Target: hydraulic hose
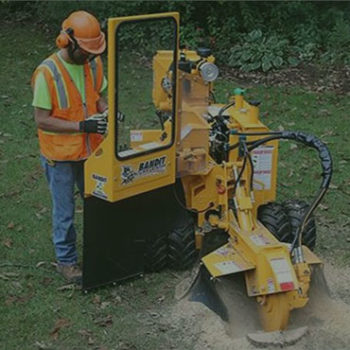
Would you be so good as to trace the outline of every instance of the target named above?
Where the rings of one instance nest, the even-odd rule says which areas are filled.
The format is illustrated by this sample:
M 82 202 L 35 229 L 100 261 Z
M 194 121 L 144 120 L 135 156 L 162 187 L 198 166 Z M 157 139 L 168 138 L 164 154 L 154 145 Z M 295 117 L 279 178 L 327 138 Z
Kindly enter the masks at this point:
M 332 176 L 332 158 L 328 147 L 318 138 L 312 135 L 301 132 L 287 131 L 282 131 L 284 132 L 265 133 L 272 136 L 261 139 L 249 144 L 248 150 L 250 152 L 261 145 L 272 140 L 281 139 L 293 140 L 301 143 L 318 151 L 319 157 L 321 161 L 322 173 L 322 181 L 318 192 L 309 208 L 303 217 L 300 225 L 297 230 L 296 234 L 291 245 L 290 251 L 293 252 L 297 246 L 301 248 L 302 242 L 302 233 L 308 220 L 322 199 L 329 187 Z M 253 135 L 253 133 L 245 133 L 248 135 Z M 259 136 L 259 133 L 255 134 Z
M 312 135 L 301 132 L 288 131 L 284 131 L 280 133 L 266 138 L 258 140 L 249 146 L 247 150 L 251 151 L 261 145 L 269 141 L 277 139 L 287 139 L 296 141 L 300 142 L 309 147 L 313 148 L 317 150 L 321 161 L 322 170 L 322 175 L 323 179 L 320 188 L 328 188 L 331 180 L 332 174 L 332 158 L 329 150 L 327 146 L 320 140 L 316 137 Z

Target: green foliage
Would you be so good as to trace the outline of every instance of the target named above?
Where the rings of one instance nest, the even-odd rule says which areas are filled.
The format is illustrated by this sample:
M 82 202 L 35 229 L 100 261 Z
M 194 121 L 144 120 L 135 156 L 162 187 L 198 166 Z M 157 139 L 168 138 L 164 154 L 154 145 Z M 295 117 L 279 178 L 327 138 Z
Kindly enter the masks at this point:
M 343 18 L 340 18 L 335 24 L 333 28 L 326 37 L 326 49 L 325 53 L 320 58 L 325 62 L 333 64 L 350 64 L 350 23 Z
M 1 1 L 0 14 L 2 19 L 20 22 L 34 19 L 44 24 L 47 29 L 55 33 L 59 31 L 62 20 L 75 10 L 82 9 L 92 12 L 100 19 L 105 30 L 107 19 L 112 17 L 173 11 L 179 12 L 181 19 L 181 45 L 194 49 L 199 46 L 210 46 L 220 64 L 226 64 L 246 70 L 259 70 L 266 71 L 311 62 L 326 64 L 350 64 L 350 19 L 347 15 L 350 10 L 350 2 L 321 2 L 287 1 L 260 2 L 256 1 L 242 2 L 224 1 L 164 1 L 77 1 L 71 2 L 49 1 Z M 149 39 L 146 34 L 139 33 L 139 40 L 146 43 Z M 260 39 L 252 39 L 253 33 L 261 33 Z
M 0 205 L 1 209 L 0 232 L 0 310 L 1 316 L 0 339 L 1 349 L 136 349 L 140 350 L 159 349 L 193 349 L 198 334 L 184 337 L 184 325 L 173 323 L 168 315 L 173 312 L 174 290 L 181 280 L 168 271 L 146 275 L 145 278 L 94 291 L 86 295 L 75 289 L 69 289 L 50 264 L 54 257 L 51 239 L 51 202 L 45 178 L 38 159 L 39 153 L 35 124 L 32 116 L 30 79 L 33 68 L 52 52 L 54 43 L 51 35 L 31 23 L 8 23 L 1 21 L 0 26 L 2 81 L 0 88 L 1 127 L 0 138 Z M 319 136 L 325 141 L 332 151 L 334 166 L 333 186 L 324 198 L 324 210 L 316 210 L 319 227 L 317 254 L 348 265 L 350 261 L 348 238 L 349 238 L 350 186 L 349 176 L 350 164 L 348 140 L 345 128 L 350 122 L 350 100 L 335 93 L 314 93 L 300 88 L 258 87 L 248 92 L 252 98 L 262 100 L 261 110 L 262 122 L 274 130 L 282 127 L 286 129 L 304 130 Z M 299 197 L 310 199 L 318 187 L 321 171 L 316 153 L 300 147 L 291 150 L 289 142 L 281 142 L 278 182 L 281 200 Z M 236 84 L 231 81 L 219 79 L 216 85 L 216 96 L 220 102 L 225 103 Z M 82 202 L 78 201 L 76 216 L 78 233 L 82 233 Z M 82 248 L 81 237 L 78 243 L 79 253 Z M 17 10 L 15 18 L 23 18 Z
M 261 69 L 265 72 L 273 68 L 280 68 L 285 62 L 285 57 L 287 54 L 289 41 L 285 39 L 280 39 L 278 36 L 274 35 L 268 37 L 264 36 L 261 30 L 254 30 L 244 37 L 242 41 L 244 44 L 238 44 L 232 48 L 228 60 L 228 64 L 240 68 L 245 71 L 251 71 Z

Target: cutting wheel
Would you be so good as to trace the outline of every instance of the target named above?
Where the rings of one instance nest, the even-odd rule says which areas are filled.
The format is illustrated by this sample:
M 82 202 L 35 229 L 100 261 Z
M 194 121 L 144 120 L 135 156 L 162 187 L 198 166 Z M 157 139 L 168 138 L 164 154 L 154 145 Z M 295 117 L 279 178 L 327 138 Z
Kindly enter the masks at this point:
M 269 332 L 272 331 L 284 330 L 287 326 L 289 317 L 290 309 L 286 293 L 279 293 L 257 297 L 259 312 L 262 326 L 264 330 Z

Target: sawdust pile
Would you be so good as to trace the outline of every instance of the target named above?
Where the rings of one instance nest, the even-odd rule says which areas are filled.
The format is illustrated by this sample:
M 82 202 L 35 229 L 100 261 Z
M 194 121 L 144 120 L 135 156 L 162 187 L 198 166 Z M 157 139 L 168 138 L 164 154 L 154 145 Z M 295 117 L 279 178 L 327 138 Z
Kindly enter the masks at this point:
M 174 306 L 171 315 L 173 326 L 181 328 L 186 344 L 195 350 L 228 350 L 257 349 L 247 340 L 246 335 L 251 332 L 255 332 L 259 329 L 258 318 L 255 303 L 245 295 L 245 290 L 238 288 L 233 293 L 230 282 L 218 287 L 220 296 L 229 310 L 229 322 L 225 322 L 215 313 L 201 303 L 188 301 L 183 299 Z M 298 350 L 324 350 L 334 349 L 341 350 L 350 348 L 350 297 L 349 293 L 350 283 L 350 269 L 338 268 L 326 264 L 325 275 L 330 291 L 330 296 L 326 293 L 321 274 L 317 274 L 318 278 L 314 279 L 311 298 L 309 304 L 303 309 L 292 311 L 289 325 L 290 329 L 304 326 L 308 326 L 308 333 L 294 345 L 284 346 L 283 349 Z M 275 349 L 269 345 L 268 349 Z

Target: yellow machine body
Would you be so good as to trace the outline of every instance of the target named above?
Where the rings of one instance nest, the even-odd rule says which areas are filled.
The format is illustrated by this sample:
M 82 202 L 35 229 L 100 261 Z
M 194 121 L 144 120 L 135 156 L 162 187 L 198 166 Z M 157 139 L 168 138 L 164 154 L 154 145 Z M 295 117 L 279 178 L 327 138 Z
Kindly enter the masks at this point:
M 171 19 L 175 25 L 176 31 L 176 40 L 178 41 L 178 29 L 179 17 L 178 13 L 168 13 L 164 14 L 141 16 L 134 16 L 119 18 L 110 18 L 108 24 L 108 92 L 109 118 L 108 133 L 104 140 L 86 162 L 85 167 L 85 192 L 87 196 L 92 195 L 110 202 L 114 202 L 157 188 L 162 187 L 175 182 L 176 166 L 176 146 L 175 142 L 170 143 L 155 137 L 157 132 L 150 132 L 143 140 L 143 144 L 131 143 L 132 149 L 139 151 L 138 156 L 136 157 L 122 159 L 116 157 L 116 148 L 115 144 L 116 136 L 116 99 L 115 88 L 117 84 L 116 79 L 116 62 L 117 50 L 115 40 L 116 34 L 118 27 L 124 23 L 133 23 L 134 21 L 158 19 Z M 135 177 L 132 182 L 123 181 L 122 172 L 125 166 L 136 172 L 144 165 L 150 164 L 150 162 L 155 162 L 160 163 L 158 170 L 142 176 Z M 151 156 L 142 150 L 142 146 L 147 150 L 146 144 L 152 144 L 153 151 Z M 178 97 L 175 93 L 173 102 L 174 114 L 177 114 Z M 134 130 L 129 133 L 136 135 L 137 132 L 146 135 L 148 131 Z
M 250 188 L 250 166 L 242 175 L 238 183 L 237 175 L 242 167 L 242 158 L 237 147 L 228 153 L 228 158 L 219 163 L 210 155 L 209 144 L 211 126 L 208 120 L 225 106 L 212 101 L 213 83 L 204 80 L 198 67 L 201 61 L 214 64 L 214 56 L 201 57 L 194 51 L 178 49 L 178 35 L 174 50 L 160 50 L 153 57 L 153 82 L 152 97 L 155 108 L 163 112 L 173 111 L 173 119 L 164 121 L 164 129 L 133 129 L 128 131 L 130 138 L 128 153 L 136 156 L 124 159 L 116 156 L 115 142 L 116 138 L 117 108 L 116 93 L 117 49 L 116 38 L 118 27 L 125 22 L 133 22 L 163 18 L 171 18 L 178 34 L 179 17 L 176 13 L 109 19 L 108 29 L 109 131 L 104 141 L 87 161 L 85 167 L 86 197 L 94 196 L 109 202 L 115 202 L 174 183 L 177 177 L 182 183 L 187 208 L 198 212 L 195 236 L 197 250 L 201 249 L 204 237 L 217 228 L 227 231 L 229 238 L 228 243 L 203 257 L 202 262 L 214 278 L 241 272 L 245 274 L 248 295 L 257 299 L 263 324 L 265 330 L 286 329 L 290 310 L 304 306 L 307 302 L 311 271 L 310 265 L 322 263 L 307 247 L 303 247 L 305 262 L 293 264 L 288 245 L 280 242 L 257 220 L 257 209 L 261 205 L 275 200 L 276 190 L 278 151 L 278 141 L 272 141 L 254 150 L 252 156 L 255 167 L 253 188 Z M 270 130 L 259 120 L 259 107 L 244 100 L 243 95 L 238 92 L 230 98 L 236 103 L 224 111 L 223 115 L 226 119 L 228 128 L 241 132 L 266 132 Z M 160 170 L 134 177 L 130 182 L 123 182 L 123 169 L 129 166 L 136 174 L 140 166 L 157 163 Z M 182 56 L 198 65 L 186 71 L 177 68 Z M 229 144 L 238 144 L 240 136 L 232 132 Z M 136 153 L 151 144 L 155 149 L 149 153 Z M 164 78 L 173 83 L 168 90 L 162 86 Z M 246 137 L 247 142 L 259 139 L 263 136 L 252 135 Z M 176 69 L 168 69 L 172 64 Z

